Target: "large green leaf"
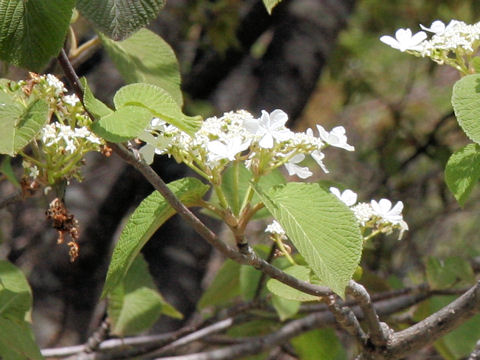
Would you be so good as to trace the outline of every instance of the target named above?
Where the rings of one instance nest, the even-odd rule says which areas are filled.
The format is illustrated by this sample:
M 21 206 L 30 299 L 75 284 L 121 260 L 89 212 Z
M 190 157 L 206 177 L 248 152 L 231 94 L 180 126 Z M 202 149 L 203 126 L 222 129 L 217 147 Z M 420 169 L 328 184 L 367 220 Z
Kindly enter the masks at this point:
M 146 127 L 150 122 L 152 118 L 152 113 L 146 108 L 138 106 L 126 106 L 100 118 L 100 119 L 92 124 L 92 130 L 98 135 L 108 141 L 116 143 L 119 142 L 123 142 L 138 136 Z
M 480 178 L 480 146 L 476 144 L 469 144 L 454 153 L 448 160 L 445 171 L 445 180 L 449 188 L 462 207 L 468 198 L 473 188 Z
M 84 93 L 83 100 L 85 106 L 89 113 L 97 120 L 108 115 L 112 114 L 114 112 L 109 107 L 102 102 L 100 100 L 96 99 L 88 85 L 86 78 L 80 78 Z
M 183 317 L 173 307 L 166 302 L 158 291 L 148 270 L 148 266 L 140 253 L 132 264 L 123 280 L 113 289 L 108 297 L 108 313 L 112 323 L 112 333 L 119 336 L 132 335 L 136 334 L 149 328 L 158 320 L 159 316 L 166 311 L 168 315 L 173 314 L 178 318 Z
M 51 57 L 57 56 L 65 40 L 65 36 L 70 22 L 75 1 L 71 0 L 0 0 L 0 58 L 5 61 L 38 72 L 47 64 Z
M 29 320 L 32 303 L 32 296 L 30 287 L 25 277 L 20 269 L 7 261 L 0 260 L 0 358 L 9 359 L 41 359 L 40 351 L 34 340 L 33 333 L 27 320 Z
M 319 297 L 314 296 L 300 291 L 289 286 L 275 279 L 269 279 L 267 282 L 267 287 L 269 291 L 278 296 L 289 300 L 304 301 L 318 301 Z M 304 266 L 299 265 L 295 265 L 282 270 L 292 276 L 298 279 L 303 281 L 310 282 L 311 278 L 311 269 Z
M 463 130 L 470 139 L 476 143 L 480 143 L 480 74 L 475 74 L 466 76 L 456 82 L 453 88 L 452 99 L 453 108 L 458 121 Z
M 334 292 L 343 297 L 345 289 L 356 269 L 360 260 L 363 242 L 358 224 L 351 210 L 333 195 L 322 188 L 319 184 L 297 183 L 289 183 L 283 186 L 276 186 L 269 193 L 265 193 L 258 186 L 254 188 L 270 212 L 285 230 L 287 235 L 308 264 L 323 284 L 331 288 Z
M 271 14 L 274 7 L 278 5 L 282 0 L 263 0 L 264 5 L 266 8 L 269 14 Z
M 202 309 L 209 306 L 225 305 L 230 300 L 238 296 L 241 292 L 239 279 L 240 273 L 241 265 L 233 260 L 227 259 L 217 273 L 213 281 L 203 294 L 197 305 L 198 309 Z
M 0 358 L 7 360 L 39 360 L 43 358 L 37 345 L 34 339 L 33 332 L 29 323 L 23 320 L 4 318 L 0 316 Z
M 292 343 L 301 360 L 346 360 L 347 356 L 336 334 L 334 329 L 317 329 L 305 333 L 292 339 Z
M 272 304 L 280 320 L 284 321 L 295 316 L 298 312 L 300 308 L 301 303 L 300 301 L 292 300 L 272 294 L 271 298 Z
M 443 260 L 432 257 L 428 257 L 426 265 L 426 275 L 429 286 L 433 289 L 442 289 L 449 288 L 454 285 L 460 286 L 469 285 L 474 282 L 474 274 L 470 263 L 467 261 L 459 257 L 449 257 Z
M 77 0 L 77 9 L 98 29 L 114 40 L 122 40 L 141 28 L 149 24 L 158 14 L 160 10 L 165 4 L 165 0 L 138 0 L 134 1 L 126 0 Z
M 168 219 L 175 214 L 175 211 L 161 195 L 161 194 L 155 191 L 143 200 L 130 217 L 122 232 L 119 240 L 114 249 L 105 284 L 102 293 L 102 297 L 106 296 L 111 290 L 121 282 L 131 265 L 143 246 L 160 226 Z M 193 178 L 184 178 L 168 184 L 171 191 L 187 206 L 196 206 L 209 187 L 197 179 Z
M 12 156 L 25 147 L 39 132 L 48 120 L 48 105 L 44 100 L 38 99 L 25 108 L 19 104 L 5 104 L 0 107 L 0 152 Z
M 114 103 L 117 110 L 127 106 L 142 106 L 151 111 L 153 115 L 162 119 L 191 135 L 198 129 L 201 123 L 200 118 L 187 116 L 181 111 L 180 107 L 166 90 L 151 84 L 137 83 L 122 87 L 114 96 Z
M 27 313 L 30 309 L 32 305 L 32 299 L 31 290 L 27 281 L 21 270 L 9 262 L 8 261 L 0 260 L 0 317 L 9 317 L 21 320 L 24 320 Z
M 104 36 L 101 37 L 106 50 L 119 72 L 127 83 L 149 83 L 158 86 L 167 91 L 180 107 L 183 103 L 183 98 L 180 86 L 181 79 L 178 62 L 175 54 L 171 48 L 161 37 L 149 30 L 145 29 L 141 29 L 126 40 L 118 42 L 111 40 Z

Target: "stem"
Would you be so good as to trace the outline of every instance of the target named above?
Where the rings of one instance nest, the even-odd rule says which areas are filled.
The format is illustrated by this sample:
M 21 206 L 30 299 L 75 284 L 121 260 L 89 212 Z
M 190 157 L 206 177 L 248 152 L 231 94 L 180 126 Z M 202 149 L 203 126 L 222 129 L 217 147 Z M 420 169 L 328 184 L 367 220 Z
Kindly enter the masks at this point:
M 237 160 L 233 162 L 233 191 L 234 195 L 233 198 L 233 202 L 232 206 L 234 210 L 235 208 L 240 214 L 239 201 L 239 163 Z
M 84 43 L 78 47 L 76 47 L 70 51 L 69 56 L 72 62 L 73 61 L 81 55 L 89 50 L 93 48 L 101 43 L 100 38 L 96 36 Z
M 23 152 L 24 151 L 19 151 L 19 153 L 22 157 L 26 159 L 30 162 L 39 167 L 44 168 L 45 168 L 45 164 L 44 164 L 36 159 L 32 157 L 31 157 Z
M 289 253 L 286 249 L 281 239 L 281 236 L 277 235 L 273 237 L 275 242 L 279 249 L 282 253 L 292 265 L 296 265 L 296 263 Z
M 218 185 L 214 184 L 213 187 L 221 205 L 224 209 L 229 209 L 229 205 L 224 193 L 223 190 L 220 185 Z

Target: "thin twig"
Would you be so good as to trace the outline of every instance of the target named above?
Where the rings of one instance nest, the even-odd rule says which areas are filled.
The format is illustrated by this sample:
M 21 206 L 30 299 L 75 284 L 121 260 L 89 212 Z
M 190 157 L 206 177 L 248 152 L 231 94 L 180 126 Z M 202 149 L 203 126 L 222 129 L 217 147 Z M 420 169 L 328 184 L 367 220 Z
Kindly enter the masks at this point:
M 370 330 L 370 339 L 374 346 L 383 346 L 387 343 L 389 334 L 388 327 L 387 323 L 381 323 L 373 305 L 369 294 L 365 288 L 360 284 L 356 283 L 355 281 L 351 280 L 347 288 L 348 293 L 349 293 L 357 300 L 359 305 L 362 310 L 364 319 Z
M 365 346 L 368 340 L 368 337 L 363 330 L 354 312 L 348 307 L 340 304 L 337 299 L 336 295 L 329 295 L 325 300 L 329 310 L 332 312 L 338 324 L 346 331 L 355 338 L 362 347 Z
M 253 299 L 254 301 L 259 299 L 261 295 L 266 279 L 266 273 L 262 272 L 259 280 L 258 281 L 257 285 Z M 266 261 L 267 263 L 271 263 L 274 258 L 276 249 L 276 242 L 271 245 L 270 251 L 267 257 Z
M 468 360 L 479 360 L 480 358 L 480 340 L 478 340 L 473 351 L 472 352 L 469 357 Z
M 159 349 L 147 354 L 143 354 L 142 358 L 153 358 L 160 355 L 171 352 L 192 342 L 202 339 L 211 335 L 225 330 L 231 327 L 235 322 L 235 318 L 227 318 L 197 331 L 181 338 Z
M 98 358 L 99 353 L 116 351 L 120 351 L 123 353 L 127 350 L 136 350 L 136 352 L 143 353 L 152 349 L 155 349 L 176 340 L 185 335 L 192 332 L 192 328 L 183 328 L 177 331 L 164 334 L 130 337 L 119 339 L 111 339 L 101 342 L 96 351 L 96 353 L 89 354 L 91 358 Z M 84 352 L 86 345 L 77 345 L 68 347 L 45 349 L 41 350 L 42 356 L 46 358 L 56 358 L 77 355 Z M 110 358 L 117 358 L 119 357 L 112 356 Z

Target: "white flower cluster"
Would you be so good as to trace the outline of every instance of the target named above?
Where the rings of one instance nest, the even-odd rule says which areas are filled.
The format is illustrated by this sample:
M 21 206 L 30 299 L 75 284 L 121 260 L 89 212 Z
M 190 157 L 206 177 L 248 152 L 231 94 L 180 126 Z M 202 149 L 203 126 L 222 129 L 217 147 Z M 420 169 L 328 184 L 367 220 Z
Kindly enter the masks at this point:
M 58 78 L 51 74 L 47 74 L 46 76 L 41 76 L 41 78 L 45 78 L 46 81 L 49 86 L 54 89 L 54 92 L 57 96 L 67 92 L 67 90 L 64 85 Z
M 402 201 L 398 201 L 393 208 L 391 201 L 387 199 L 382 199 L 379 201 L 373 200 L 369 203 L 360 203 L 356 204 L 357 200 L 357 194 L 351 190 L 348 189 L 342 192 L 338 189 L 334 187 L 330 187 L 330 192 L 336 196 L 350 208 L 363 228 L 370 228 L 389 234 L 395 229 L 400 231 L 399 240 L 402 237 L 404 232 L 408 230 L 408 224 L 403 220 L 402 211 L 404 206 Z
M 55 145 L 59 147 L 61 152 L 63 150 L 72 154 L 76 152 L 78 147 L 81 146 L 90 145 L 89 148 L 95 148 L 102 143 L 101 139 L 91 132 L 88 128 L 84 126 L 72 129 L 71 126 L 54 122 L 46 125 L 42 130 L 40 134 L 40 137 L 45 147 L 51 147 Z
M 273 220 L 272 223 L 267 226 L 265 230 L 266 233 L 269 233 L 273 235 L 276 235 L 282 238 L 282 239 L 286 239 L 286 234 L 282 226 L 275 220 Z
M 456 20 L 451 20 L 447 25 L 439 20 L 435 20 L 428 28 L 422 25 L 419 26 L 425 31 L 420 31 L 414 35 L 410 29 L 398 29 L 395 33 L 395 37 L 385 35 L 380 38 L 381 41 L 390 46 L 403 52 L 407 52 L 417 56 L 428 57 L 440 64 L 447 64 L 452 66 L 465 73 L 468 71 L 466 60 L 475 55 L 480 44 L 480 22 L 472 25 Z M 427 35 L 426 31 L 433 34 L 430 40 Z
M 243 110 L 225 113 L 222 117 L 211 117 L 204 120 L 200 129 L 192 137 L 176 128 L 157 118 L 153 119 L 150 125 L 139 138 L 147 143 L 139 150 L 147 163 L 152 163 L 154 154 L 167 154 L 172 156 L 179 162 L 185 163 L 210 180 L 219 174 L 229 162 L 236 160 L 245 161 L 245 165 L 257 176 L 263 175 L 275 168 L 284 165 L 290 175 L 296 175 L 301 178 L 306 178 L 312 175 L 311 170 L 298 164 L 304 160 L 306 154 L 311 156 L 325 172 L 328 172 L 322 161 L 324 157 L 322 149 L 329 145 L 351 151 L 355 149 L 347 143 L 347 139 L 344 128 L 340 126 L 329 132 L 317 124 L 318 137 L 314 136 L 312 130 L 296 133 L 285 127 L 288 117 L 286 113 L 277 109 L 270 113 L 263 111 L 260 118 L 255 118 L 249 113 Z

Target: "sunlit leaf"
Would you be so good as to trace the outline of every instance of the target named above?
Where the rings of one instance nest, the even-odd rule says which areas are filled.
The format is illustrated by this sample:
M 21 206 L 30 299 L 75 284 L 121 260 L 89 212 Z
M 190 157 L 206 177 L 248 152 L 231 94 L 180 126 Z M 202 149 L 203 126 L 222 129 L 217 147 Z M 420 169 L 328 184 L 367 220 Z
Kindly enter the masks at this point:
M 119 240 L 114 249 L 102 295 L 104 297 L 116 286 L 121 282 L 140 250 L 160 226 L 168 219 L 175 214 L 175 211 L 161 195 L 159 192 L 155 191 L 142 201 L 130 217 L 122 232 Z M 199 200 L 205 193 L 209 187 L 197 179 L 193 178 L 184 178 L 168 184 L 169 188 L 177 197 L 181 201 L 187 206 L 194 206 L 198 204 Z
M 160 10 L 165 5 L 165 0 L 138 0 L 134 1 L 116 0 L 77 0 L 76 5 L 81 14 L 85 17 L 99 30 L 114 40 L 122 40 L 141 28 L 149 24 L 152 20 L 156 18 Z
M 362 250 L 363 241 L 358 224 L 351 210 L 333 195 L 324 190 L 319 184 L 297 183 L 289 183 L 283 186 L 277 186 L 267 193 L 256 186 L 255 190 L 259 195 L 270 212 L 281 225 L 296 248 L 323 284 L 329 287 L 339 295 L 343 297 L 345 288 L 358 266 Z

